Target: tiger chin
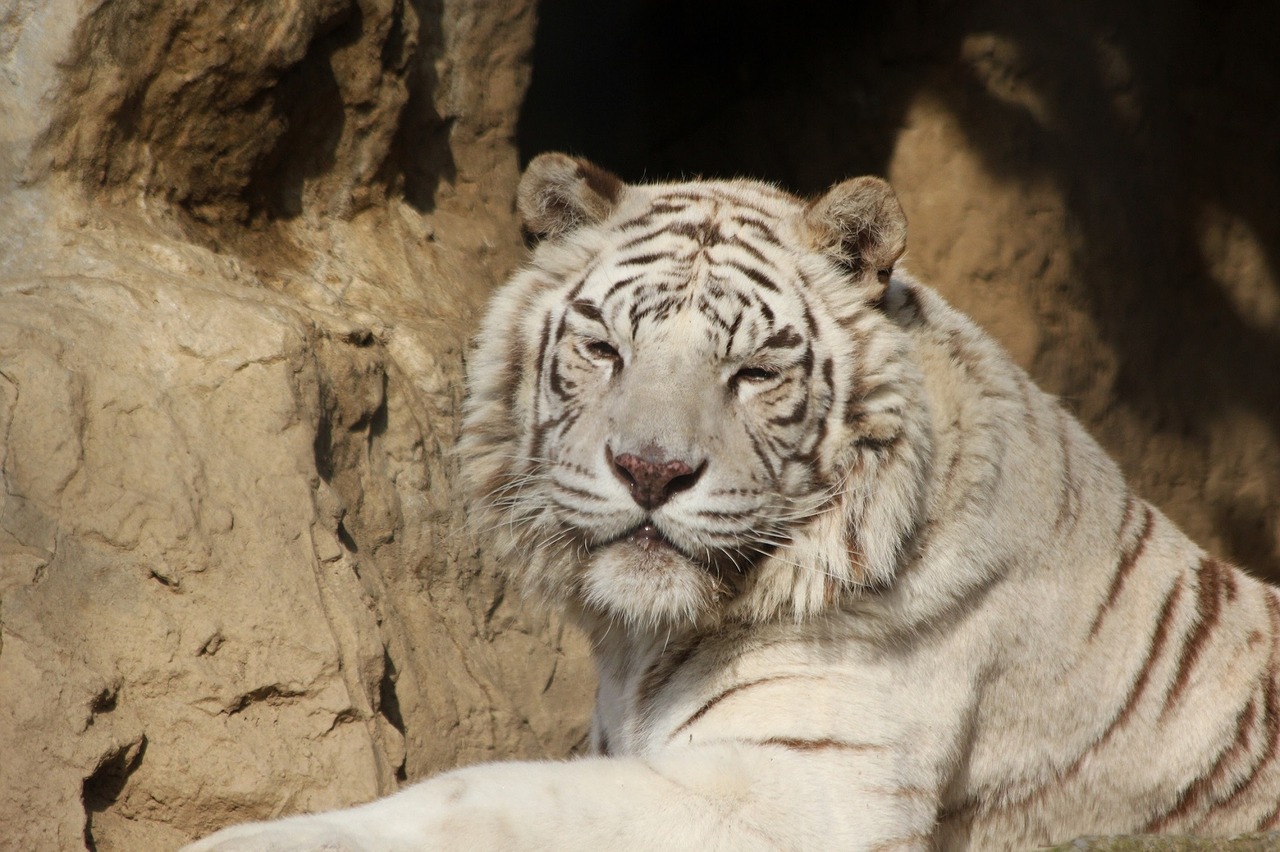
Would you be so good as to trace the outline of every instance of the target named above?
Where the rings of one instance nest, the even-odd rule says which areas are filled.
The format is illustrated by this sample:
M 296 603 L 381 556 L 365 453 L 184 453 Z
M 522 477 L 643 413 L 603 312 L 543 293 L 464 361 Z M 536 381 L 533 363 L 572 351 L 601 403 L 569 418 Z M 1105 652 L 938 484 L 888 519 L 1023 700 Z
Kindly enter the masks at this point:
M 547 153 L 532 161 L 518 188 L 518 208 L 537 245 L 529 262 L 494 297 L 468 362 L 468 395 L 459 452 L 473 517 L 529 596 L 567 611 L 592 638 L 600 680 L 589 758 L 485 765 L 448 772 L 361 808 L 225 829 L 190 850 L 277 849 L 1024 849 L 1093 834 L 1169 832 L 1227 835 L 1280 824 L 1280 690 L 1276 690 L 1280 605 L 1276 590 L 1207 554 L 1128 488 L 1116 466 L 1057 400 L 1039 390 L 999 346 L 927 287 L 896 268 L 906 246 L 906 220 L 892 189 L 876 177 L 850 180 L 809 201 L 749 180 L 630 185 L 582 159 Z

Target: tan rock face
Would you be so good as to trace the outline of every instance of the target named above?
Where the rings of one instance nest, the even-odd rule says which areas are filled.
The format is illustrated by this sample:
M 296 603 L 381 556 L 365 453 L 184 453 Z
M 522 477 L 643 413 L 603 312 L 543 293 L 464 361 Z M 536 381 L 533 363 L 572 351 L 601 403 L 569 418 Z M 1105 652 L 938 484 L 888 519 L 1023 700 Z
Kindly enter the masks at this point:
M 592 683 L 580 640 L 546 617 L 518 611 L 470 532 L 449 486 L 463 350 L 479 305 L 522 253 L 511 200 L 517 172 L 510 127 L 528 75 L 523 60 L 534 26 L 528 5 L 322 2 L 178 5 L 142 1 L 117 4 L 14 3 L 0 18 L 6 116 L 0 244 L 0 786 L 4 849 L 163 849 L 232 821 L 364 801 L 437 769 L 494 757 L 566 755 L 584 736 Z

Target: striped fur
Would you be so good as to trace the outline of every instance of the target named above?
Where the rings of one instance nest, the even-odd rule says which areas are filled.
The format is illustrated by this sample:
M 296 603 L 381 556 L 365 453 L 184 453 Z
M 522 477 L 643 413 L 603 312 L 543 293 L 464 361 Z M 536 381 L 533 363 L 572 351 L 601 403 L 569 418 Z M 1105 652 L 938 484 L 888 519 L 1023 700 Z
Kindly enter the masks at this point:
M 593 638 L 600 678 L 591 757 L 568 762 L 495 764 L 454 771 L 360 809 L 230 830 L 193 849 L 311 848 L 322 841 L 353 849 L 1023 849 L 1096 833 L 1189 832 L 1221 834 L 1280 825 L 1280 602 L 1276 591 L 1202 551 L 1157 510 L 1130 492 L 1116 466 L 1057 401 L 1039 390 L 996 344 L 928 288 L 892 268 L 904 248 L 905 220 L 888 186 L 871 178 L 848 181 L 812 203 L 749 181 L 628 186 L 587 162 L 546 154 L 529 166 L 519 199 L 528 227 L 543 238 L 529 265 L 496 295 L 471 357 L 462 462 L 474 513 L 529 594 L 568 611 Z

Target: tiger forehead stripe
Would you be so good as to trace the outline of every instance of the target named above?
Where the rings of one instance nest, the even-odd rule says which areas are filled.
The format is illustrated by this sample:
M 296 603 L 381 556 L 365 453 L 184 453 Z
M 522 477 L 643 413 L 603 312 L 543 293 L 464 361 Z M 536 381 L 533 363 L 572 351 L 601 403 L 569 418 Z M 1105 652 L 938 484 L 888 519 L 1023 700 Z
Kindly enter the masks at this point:
M 747 265 L 733 260 L 723 261 L 723 265 L 732 268 L 753 281 L 757 284 L 765 289 L 775 293 L 781 293 L 779 286 L 763 272 Z
M 789 349 L 797 346 L 804 342 L 802 337 L 798 334 L 792 326 L 787 325 L 776 331 L 769 337 L 760 344 L 761 348 L 776 348 Z
M 570 307 L 578 313 L 586 317 L 599 323 L 603 324 L 604 320 L 603 316 L 600 310 L 597 306 L 586 300 L 578 299 L 570 303 Z

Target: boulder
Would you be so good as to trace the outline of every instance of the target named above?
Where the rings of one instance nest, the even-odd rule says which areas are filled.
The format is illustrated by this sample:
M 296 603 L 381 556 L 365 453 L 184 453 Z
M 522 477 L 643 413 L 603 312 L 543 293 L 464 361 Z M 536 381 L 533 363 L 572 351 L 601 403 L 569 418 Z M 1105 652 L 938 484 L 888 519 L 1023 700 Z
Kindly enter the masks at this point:
M 358 2 L 339 0 L 217 4 L 20 2 L 0 16 L 0 222 L 0 646 L 0 816 L 6 849 L 165 849 L 230 822 L 362 802 L 442 768 L 498 757 L 565 756 L 584 740 L 592 686 L 582 640 L 550 616 L 518 609 L 469 528 L 450 488 L 464 347 L 488 292 L 523 252 L 512 203 L 518 168 L 512 138 L 533 32 L 532 4 Z

